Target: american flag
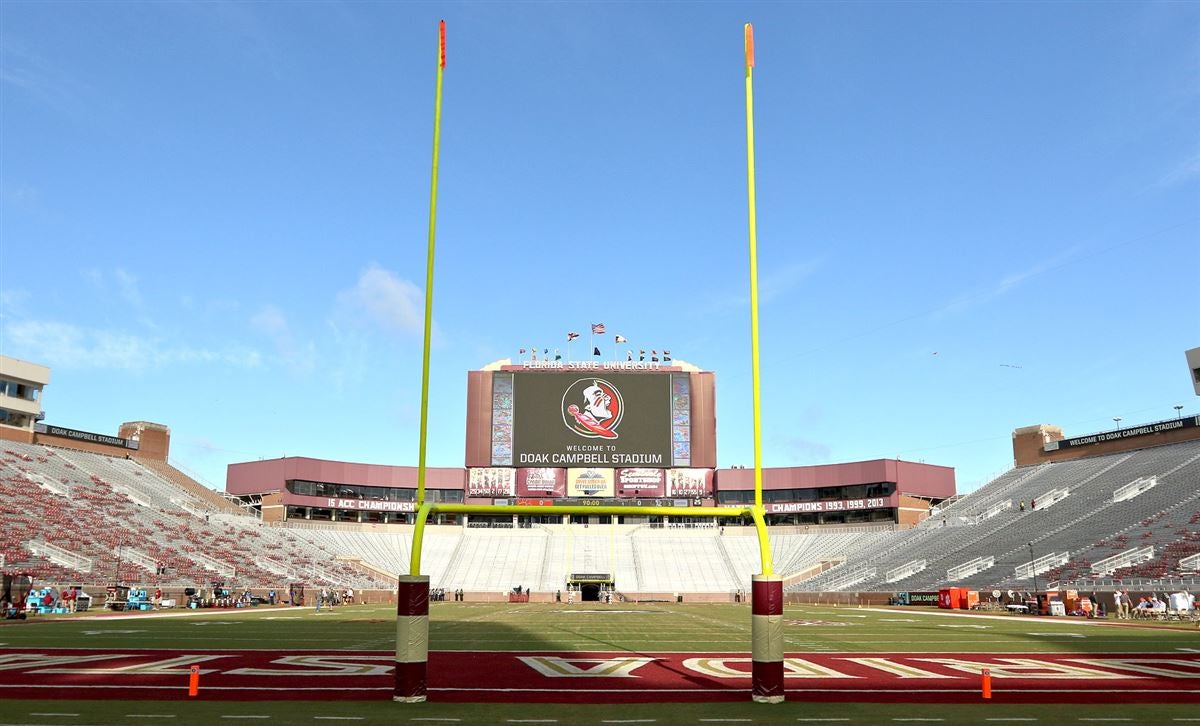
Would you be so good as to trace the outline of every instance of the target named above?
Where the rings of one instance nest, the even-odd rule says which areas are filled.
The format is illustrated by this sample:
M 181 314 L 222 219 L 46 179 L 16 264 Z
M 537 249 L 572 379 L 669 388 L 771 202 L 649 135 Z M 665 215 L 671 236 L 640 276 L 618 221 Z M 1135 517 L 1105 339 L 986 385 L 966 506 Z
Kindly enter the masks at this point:
M 577 332 L 567 332 L 567 338 L 568 342 L 569 342 L 579 337 L 581 335 Z
M 602 323 L 593 323 L 591 326 L 591 330 L 592 334 L 604 334 L 606 331 L 605 325 Z

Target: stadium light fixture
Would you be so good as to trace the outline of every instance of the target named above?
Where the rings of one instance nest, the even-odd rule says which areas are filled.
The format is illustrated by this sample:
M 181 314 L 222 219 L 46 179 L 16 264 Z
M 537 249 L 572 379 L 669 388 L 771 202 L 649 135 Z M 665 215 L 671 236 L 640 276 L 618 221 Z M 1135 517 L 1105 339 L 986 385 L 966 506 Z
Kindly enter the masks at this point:
M 1181 418 L 1181 411 L 1183 407 L 1182 405 L 1177 405 L 1173 406 L 1173 407 L 1176 412 L 1177 416 L 1177 418 Z
M 1120 430 L 1120 423 L 1122 419 L 1122 417 L 1117 416 L 1119 417 L 1113 417 L 1112 421 L 1114 421 L 1116 425 L 1118 430 Z

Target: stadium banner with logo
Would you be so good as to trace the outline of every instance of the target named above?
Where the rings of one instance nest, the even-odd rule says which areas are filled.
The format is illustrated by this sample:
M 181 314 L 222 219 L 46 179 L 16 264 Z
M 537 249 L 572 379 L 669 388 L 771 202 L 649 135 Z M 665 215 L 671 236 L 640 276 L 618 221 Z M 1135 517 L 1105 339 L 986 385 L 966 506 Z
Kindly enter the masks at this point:
M 517 469 L 516 482 L 516 492 L 518 497 L 527 497 L 540 498 L 565 496 L 566 488 L 566 472 L 563 468 L 525 468 Z
M 512 462 L 519 467 L 557 466 L 566 467 L 641 467 L 668 468 L 672 463 L 671 373 L 585 372 L 566 370 L 551 372 L 517 372 L 513 374 L 513 401 Z
M 616 470 L 616 495 L 623 497 L 666 497 L 666 470 L 653 468 L 624 468 Z
M 669 489 L 668 496 L 673 497 L 712 497 L 713 485 L 713 471 L 709 469 L 671 469 L 668 474 Z
M 469 469 L 466 497 L 498 497 L 513 496 L 515 492 L 516 470 L 511 468 L 499 467 L 478 467 Z
M 566 473 L 567 497 L 614 497 L 614 470 L 605 468 L 569 468 Z

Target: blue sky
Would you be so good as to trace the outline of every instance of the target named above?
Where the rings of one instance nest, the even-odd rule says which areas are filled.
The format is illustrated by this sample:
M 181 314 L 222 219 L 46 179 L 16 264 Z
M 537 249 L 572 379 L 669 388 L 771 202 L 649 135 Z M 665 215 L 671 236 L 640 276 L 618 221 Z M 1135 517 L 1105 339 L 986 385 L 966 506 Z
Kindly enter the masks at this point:
M 719 464 L 752 465 L 742 23 L 754 22 L 764 465 L 781 466 L 895 457 L 953 466 L 965 491 L 1010 467 L 1013 428 L 1055 422 L 1071 435 L 1174 416 L 1174 404 L 1198 410 L 1182 351 L 1200 344 L 1200 5 L 1188 3 L 629 3 L 54 3 L 6 1 L 0 9 L 0 352 L 53 367 L 44 401 L 48 423 L 112 434 L 123 420 L 154 420 L 172 427 L 172 460 L 222 486 L 227 463 L 288 454 L 402 465 L 417 462 L 421 346 L 437 19 L 448 21 L 436 269 L 429 464 L 462 464 L 466 372 L 530 346 L 565 348 L 565 332 L 605 322 L 605 359 L 656 347 L 717 374 Z M 631 341 L 614 352 L 613 333 Z

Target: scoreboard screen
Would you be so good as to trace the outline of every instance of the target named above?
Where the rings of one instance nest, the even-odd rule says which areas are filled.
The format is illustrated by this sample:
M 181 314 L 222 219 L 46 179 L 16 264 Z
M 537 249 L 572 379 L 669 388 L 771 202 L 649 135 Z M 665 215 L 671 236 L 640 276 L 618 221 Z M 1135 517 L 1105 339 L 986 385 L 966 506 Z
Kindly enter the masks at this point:
M 691 400 L 688 375 L 679 373 L 625 373 L 614 371 L 566 371 L 556 372 L 497 372 L 492 380 L 491 466 L 536 467 L 634 467 L 667 468 L 690 465 Z

